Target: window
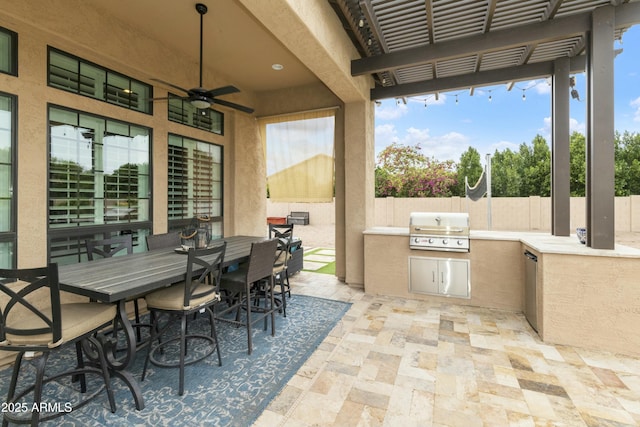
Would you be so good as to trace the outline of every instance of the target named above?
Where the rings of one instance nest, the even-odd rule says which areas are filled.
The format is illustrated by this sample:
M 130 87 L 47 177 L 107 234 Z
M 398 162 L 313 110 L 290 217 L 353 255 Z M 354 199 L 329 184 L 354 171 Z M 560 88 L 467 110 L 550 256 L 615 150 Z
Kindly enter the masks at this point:
M 16 226 L 15 214 L 16 210 L 14 194 L 18 194 L 14 187 L 15 175 L 14 167 L 16 159 L 15 147 L 16 111 L 16 97 L 11 95 L 0 93 L 0 268 L 15 268 Z
M 60 89 L 97 99 L 126 108 L 150 114 L 152 113 L 152 103 L 148 101 L 153 98 L 152 93 L 152 86 L 143 83 L 97 65 L 49 47 L 49 62 L 48 85 Z
M 173 230 L 179 230 L 187 226 L 194 217 L 207 215 L 211 218 L 212 226 L 212 238 L 222 237 L 222 147 L 218 145 L 195 140 L 175 135 L 169 135 L 168 172 L 168 208 L 169 228 Z
M 18 37 L 16 33 L 7 29 L 0 27 L 0 72 L 12 75 L 17 76 L 17 60 L 18 50 L 17 46 L 18 42 Z
M 58 107 L 50 106 L 49 111 L 50 150 L 49 167 L 49 216 L 50 260 L 61 263 L 77 262 L 86 259 L 84 240 L 88 238 L 105 238 L 115 234 L 133 234 L 134 245 L 138 246 L 138 240 L 143 239 L 151 228 L 150 171 L 150 129 L 144 127 Z
M 169 94 L 168 107 L 168 114 L 169 120 L 175 122 L 205 130 L 216 134 L 223 135 L 223 130 L 224 114 L 215 110 L 209 108 L 205 109 L 198 109 L 189 102 L 176 95 Z

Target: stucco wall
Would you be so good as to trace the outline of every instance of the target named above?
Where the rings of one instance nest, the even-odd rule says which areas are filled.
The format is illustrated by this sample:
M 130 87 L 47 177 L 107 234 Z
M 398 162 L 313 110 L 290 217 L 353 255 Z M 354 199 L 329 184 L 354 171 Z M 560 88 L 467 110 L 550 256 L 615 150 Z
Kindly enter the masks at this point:
M 471 229 L 478 230 L 488 229 L 486 199 L 476 202 L 467 202 L 464 198 L 454 197 L 450 198 L 375 198 L 375 226 L 408 227 L 410 212 L 470 212 Z M 492 198 L 491 208 L 492 212 L 492 229 L 506 231 L 551 231 L 551 218 L 550 198 L 530 197 L 528 198 Z M 330 225 L 334 223 L 334 217 L 327 214 L 334 210 L 332 203 L 274 203 L 267 200 L 267 216 L 285 216 L 291 211 L 310 211 L 311 224 Z M 615 198 L 616 232 L 640 232 L 640 195 Z M 585 223 L 585 198 L 571 198 L 571 228 L 582 227 Z

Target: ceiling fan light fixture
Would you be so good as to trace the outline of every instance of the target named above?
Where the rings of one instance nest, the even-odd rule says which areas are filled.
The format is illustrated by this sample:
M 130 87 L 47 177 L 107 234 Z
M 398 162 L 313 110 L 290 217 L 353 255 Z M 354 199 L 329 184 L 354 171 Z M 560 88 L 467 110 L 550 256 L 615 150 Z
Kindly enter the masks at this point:
M 212 105 L 211 104 L 206 98 L 203 97 L 200 97 L 190 100 L 190 102 L 195 108 L 200 109 L 204 109 L 208 108 Z

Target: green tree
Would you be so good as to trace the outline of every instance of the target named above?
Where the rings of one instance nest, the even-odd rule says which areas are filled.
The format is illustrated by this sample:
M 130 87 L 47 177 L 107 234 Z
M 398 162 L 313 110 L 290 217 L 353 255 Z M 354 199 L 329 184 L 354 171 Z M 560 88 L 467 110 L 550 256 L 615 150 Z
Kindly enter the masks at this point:
M 615 182 L 616 196 L 621 196 L 636 195 L 640 194 L 640 133 L 632 133 L 625 131 L 622 135 L 616 131 L 614 140 L 615 146 Z
M 585 137 L 578 132 L 573 132 L 570 138 L 570 195 L 574 197 L 581 197 L 585 196 L 586 182 L 586 177 L 585 173 L 586 167 Z
M 466 194 L 465 181 L 465 177 L 467 177 L 470 186 L 473 186 L 481 176 L 483 169 L 479 152 L 474 147 L 469 147 L 461 156 L 457 168 L 457 185 L 454 192 L 457 196 L 464 197 Z
M 522 162 L 523 184 L 520 192 L 520 196 L 525 197 L 533 195 L 546 196 L 550 196 L 551 162 L 551 155 L 549 147 L 544 138 L 537 134 L 530 147 L 524 143 L 520 145 L 520 154 L 522 158 Z
M 491 178 L 492 196 L 499 197 L 516 197 L 521 195 L 522 178 L 521 165 L 521 160 L 519 154 L 508 148 L 501 152 L 496 150 L 491 160 Z

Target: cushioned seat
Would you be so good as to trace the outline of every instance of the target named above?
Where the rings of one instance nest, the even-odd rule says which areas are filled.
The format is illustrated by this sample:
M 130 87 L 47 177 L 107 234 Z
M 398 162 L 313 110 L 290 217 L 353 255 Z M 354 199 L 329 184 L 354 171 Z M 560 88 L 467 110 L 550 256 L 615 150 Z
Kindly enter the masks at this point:
M 114 396 L 110 384 L 110 375 L 102 340 L 96 333 L 112 322 L 116 314 L 116 305 L 93 302 L 61 304 L 57 264 L 50 264 L 46 267 L 29 269 L 0 269 L 0 350 L 17 353 L 7 397 L 4 403 L 9 410 L 5 412 L 3 407 L 3 427 L 8 426 L 9 422 L 36 426 L 41 422 L 65 415 L 68 411 L 66 405 L 56 412 L 55 408 L 44 411 L 37 410 L 26 412 L 20 408 L 42 408 L 42 395 L 43 385 L 67 375 L 78 380 L 79 388 L 84 398 L 74 404 L 71 410 L 79 409 L 106 389 L 111 411 L 115 412 L 116 408 Z M 51 353 L 60 349 L 66 343 L 75 343 L 78 364 L 45 377 L 46 363 Z M 35 368 L 35 381 L 30 386 L 31 375 L 21 375 L 23 358 L 28 351 L 37 355 L 31 362 Z M 86 396 L 88 384 L 84 377 L 88 374 L 99 374 L 103 379 L 105 387 L 96 387 L 90 395 Z M 34 397 L 30 405 L 25 400 L 30 395 Z M 90 361 L 85 363 L 84 352 Z M 18 384 L 23 390 L 18 391 Z
M 87 303 L 70 303 L 61 305 L 61 320 L 60 324 L 61 334 L 61 339 L 54 343 L 51 332 L 34 335 L 17 335 L 9 333 L 6 334 L 7 345 L 25 346 L 30 345 L 47 345 L 50 349 L 72 341 L 78 337 L 91 332 L 111 322 L 115 316 L 117 309 L 115 305 L 92 302 Z M 8 328 L 34 329 L 46 326 L 43 320 L 32 312 L 28 312 L 16 317 L 18 319 L 8 318 L 6 324 Z M 47 317 L 52 317 L 51 308 L 47 308 L 40 311 Z
M 204 295 L 198 298 L 194 298 L 190 300 L 190 305 L 185 308 L 182 298 L 184 294 L 184 283 L 171 286 L 149 294 L 145 297 L 148 306 L 154 309 L 167 310 L 191 310 L 220 301 L 220 295 L 218 292 L 210 293 L 206 293 L 207 289 L 211 288 L 211 285 L 205 284 L 197 284 L 194 293 Z
M 222 265 L 226 248 L 226 242 L 221 245 L 213 248 L 198 249 L 190 248 L 185 259 L 185 281 L 145 295 L 147 306 L 151 312 L 153 321 L 149 349 L 145 362 L 141 379 L 145 379 L 149 362 L 157 366 L 166 368 L 173 367 L 179 367 L 179 395 L 183 395 L 184 389 L 185 366 L 200 361 L 217 350 L 218 364 L 222 363 L 212 308 L 220 299 L 220 283 L 222 271 Z M 201 312 L 208 314 L 210 325 L 210 335 L 188 333 L 187 322 L 190 316 Z M 187 360 L 187 340 L 204 340 L 210 344 L 208 350 Z M 179 360 L 162 360 L 158 353 L 172 353 L 164 350 L 179 342 Z M 172 333 L 171 328 L 177 321 L 181 322 L 178 335 L 153 345 L 165 332 Z M 166 323 L 160 328 L 162 318 L 168 318 Z

